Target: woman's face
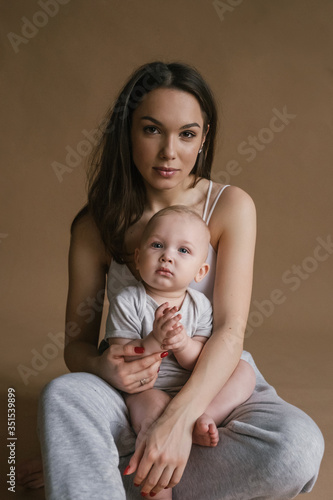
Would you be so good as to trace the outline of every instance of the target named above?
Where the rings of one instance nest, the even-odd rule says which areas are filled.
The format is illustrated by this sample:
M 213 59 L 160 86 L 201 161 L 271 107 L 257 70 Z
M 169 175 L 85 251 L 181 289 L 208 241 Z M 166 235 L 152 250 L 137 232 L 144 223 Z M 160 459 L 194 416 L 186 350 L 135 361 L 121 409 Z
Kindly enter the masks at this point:
M 131 135 L 133 159 L 134 163 L 141 174 L 146 184 L 156 189 L 169 189 L 186 180 L 195 164 L 199 150 L 202 146 L 205 137 L 203 128 L 204 122 L 199 103 L 193 95 L 176 89 L 159 88 L 148 93 L 133 114 Z

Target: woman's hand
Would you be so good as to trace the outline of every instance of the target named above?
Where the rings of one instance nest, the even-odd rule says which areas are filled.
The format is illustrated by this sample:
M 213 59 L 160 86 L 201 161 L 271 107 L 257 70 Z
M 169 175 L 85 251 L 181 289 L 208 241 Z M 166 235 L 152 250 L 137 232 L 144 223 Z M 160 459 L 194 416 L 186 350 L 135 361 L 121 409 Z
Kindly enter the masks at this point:
M 141 493 L 144 497 L 150 493 L 156 494 L 167 487 L 171 488 L 178 484 L 182 476 L 188 460 L 192 444 L 192 425 L 184 425 L 181 419 L 175 417 L 167 418 L 164 413 L 149 429 L 145 438 L 141 441 L 131 459 L 128 467 L 125 471 L 126 475 L 131 474 L 136 471 L 134 479 L 134 484 L 141 487 Z
M 143 348 L 137 347 L 130 345 L 123 345 L 113 344 L 100 356 L 95 359 L 95 373 L 111 385 L 119 390 L 132 394 L 152 388 L 158 375 L 158 371 L 162 360 L 161 353 L 157 353 L 141 358 L 137 360 L 125 361 L 124 357 L 135 356 L 141 357 L 144 351 Z M 140 382 L 144 380 L 144 385 Z

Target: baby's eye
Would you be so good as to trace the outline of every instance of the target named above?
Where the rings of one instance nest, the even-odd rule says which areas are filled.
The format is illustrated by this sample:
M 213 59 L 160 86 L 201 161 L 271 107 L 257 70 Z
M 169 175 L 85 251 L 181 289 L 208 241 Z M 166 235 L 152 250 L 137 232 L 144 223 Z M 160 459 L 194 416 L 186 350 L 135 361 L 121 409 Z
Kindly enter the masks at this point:
M 154 242 L 150 245 L 154 248 L 162 248 L 162 243 L 156 242 Z
M 185 253 L 183 254 L 189 253 L 189 250 L 188 249 L 184 247 L 180 247 L 179 250 L 180 253 Z

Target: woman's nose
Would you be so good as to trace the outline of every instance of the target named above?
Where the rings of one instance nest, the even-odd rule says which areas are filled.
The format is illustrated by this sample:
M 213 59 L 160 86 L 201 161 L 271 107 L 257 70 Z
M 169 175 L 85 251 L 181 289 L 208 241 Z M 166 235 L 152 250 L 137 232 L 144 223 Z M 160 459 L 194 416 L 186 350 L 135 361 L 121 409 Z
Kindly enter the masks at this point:
M 163 159 L 171 160 L 175 159 L 176 155 L 175 146 L 175 142 L 173 138 L 171 137 L 166 137 L 163 143 L 161 148 L 160 155 Z

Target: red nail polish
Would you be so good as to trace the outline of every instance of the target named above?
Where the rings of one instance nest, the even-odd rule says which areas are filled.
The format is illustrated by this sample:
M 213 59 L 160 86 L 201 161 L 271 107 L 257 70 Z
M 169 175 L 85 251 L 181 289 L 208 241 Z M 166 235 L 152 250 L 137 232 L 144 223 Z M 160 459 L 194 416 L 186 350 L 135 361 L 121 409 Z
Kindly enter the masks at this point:
M 135 347 L 134 349 L 135 353 L 139 353 L 140 354 L 144 353 L 144 351 L 145 351 L 143 347 Z
M 157 494 L 158 493 L 152 492 L 150 494 L 151 497 L 155 497 Z
M 134 483 L 135 488 L 136 487 L 139 487 L 141 485 L 139 484 Z
M 157 373 L 161 372 L 160 371 L 160 368 L 158 368 Z
M 141 492 L 141 496 L 144 497 L 148 496 L 147 495 L 147 493 Z
M 127 466 L 123 472 L 123 475 L 127 475 L 128 472 L 130 468 L 130 466 Z
M 167 356 L 168 356 L 169 352 L 168 354 L 168 351 L 166 351 L 162 353 L 160 357 L 163 358 Z

